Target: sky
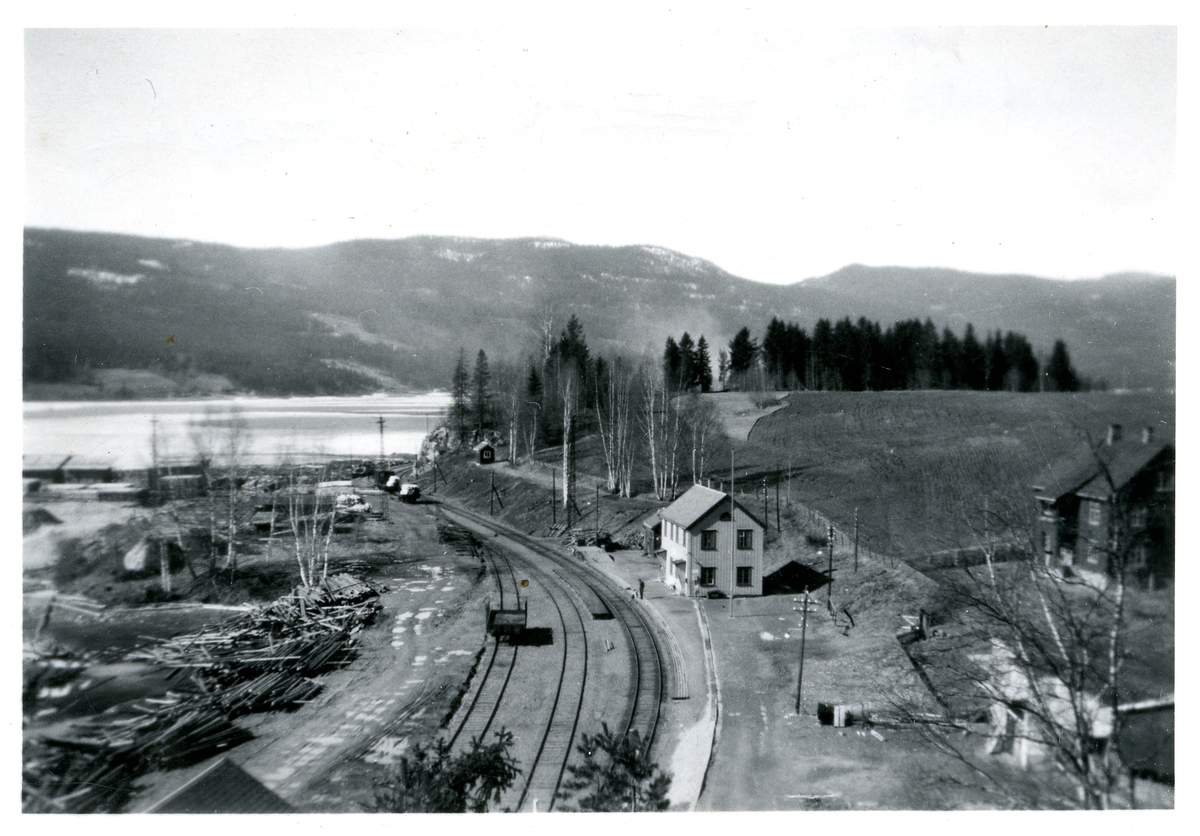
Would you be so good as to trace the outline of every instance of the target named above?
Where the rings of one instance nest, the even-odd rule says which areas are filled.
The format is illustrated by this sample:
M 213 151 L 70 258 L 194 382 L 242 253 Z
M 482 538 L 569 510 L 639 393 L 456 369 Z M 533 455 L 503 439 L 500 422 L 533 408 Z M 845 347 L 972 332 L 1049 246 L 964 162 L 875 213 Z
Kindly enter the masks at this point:
M 989 273 L 1018 272 L 1056 278 L 1093 277 L 1125 270 L 1177 274 L 1176 29 L 1170 26 L 852 27 L 723 3 L 694 13 L 661 6 L 635 14 L 513 16 L 422 13 L 402 27 L 363 29 L 37 29 L 24 31 L 24 224 L 206 240 L 245 246 L 312 246 L 341 240 L 429 234 L 495 238 L 535 236 L 598 244 L 655 244 L 700 257 L 746 279 L 782 283 L 830 273 L 847 264 L 942 266 Z

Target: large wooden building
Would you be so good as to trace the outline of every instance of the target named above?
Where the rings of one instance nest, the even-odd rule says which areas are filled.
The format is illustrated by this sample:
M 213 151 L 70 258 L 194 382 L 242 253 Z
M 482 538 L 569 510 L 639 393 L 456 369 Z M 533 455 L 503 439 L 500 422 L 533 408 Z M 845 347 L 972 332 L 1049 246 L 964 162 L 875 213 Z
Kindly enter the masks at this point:
M 1151 587 L 1162 585 L 1174 577 L 1174 490 L 1175 456 L 1173 443 L 1155 439 L 1153 430 L 1147 426 L 1132 438 L 1125 437 L 1119 424 L 1110 426 L 1104 440 L 1093 449 L 1081 451 L 1077 458 L 1049 468 L 1034 487 L 1039 507 L 1038 530 L 1040 551 L 1047 565 L 1069 575 L 1111 576 L 1119 559 L 1132 574 L 1131 579 Z
M 658 514 L 661 520 L 661 554 L 664 581 L 682 594 L 692 597 L 718 593 L 729 597 L 758 596 L 762 594 L 763 553 L 765 525 L 726 493 L 696 484 Z

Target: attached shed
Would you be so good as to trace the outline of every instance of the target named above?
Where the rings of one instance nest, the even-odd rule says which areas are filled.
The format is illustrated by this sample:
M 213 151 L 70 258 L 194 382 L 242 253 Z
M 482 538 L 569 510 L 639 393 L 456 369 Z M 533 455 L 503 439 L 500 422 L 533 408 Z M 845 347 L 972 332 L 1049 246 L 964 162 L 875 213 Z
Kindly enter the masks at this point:
M 474 446 L 472 449 L 476 453 L 478 464 L 483 465 L 488 465 L 492 464 L 496 461 L 495 448 L 492 444 L 486 441 L 482 441 Z

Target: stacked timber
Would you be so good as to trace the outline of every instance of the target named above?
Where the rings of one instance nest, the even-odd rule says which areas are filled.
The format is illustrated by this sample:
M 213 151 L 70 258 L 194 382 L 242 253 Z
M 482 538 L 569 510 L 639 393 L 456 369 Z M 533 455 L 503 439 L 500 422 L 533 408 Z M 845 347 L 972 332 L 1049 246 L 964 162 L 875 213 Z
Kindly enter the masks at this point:
M 218 625 L 129 653 L 126 658 L 172 669 L 172 676 L 188 677 L 194 690 L 125 703 L 65 729 L 26 741 L 23 774 L 23 809 L 27 812 L 118 812 L 129 800 L 136 780 L 147 771 L 177 768 L 198 762 L 252 737 L 230 721 L 249 713 L 290 708 L 313 699 L 322 689 L 314 678 L 348 662 L 355 656 L 356 634 L 374 619 L 381 608 L 376 589 L 349 575 L 337 575 Z

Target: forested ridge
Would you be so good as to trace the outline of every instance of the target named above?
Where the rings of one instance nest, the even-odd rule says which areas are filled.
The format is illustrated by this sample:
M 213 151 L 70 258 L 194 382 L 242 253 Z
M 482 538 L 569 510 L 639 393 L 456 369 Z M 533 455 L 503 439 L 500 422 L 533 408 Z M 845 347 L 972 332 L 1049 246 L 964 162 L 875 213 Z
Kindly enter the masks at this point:
M 1020 346 L 1005 345 L 1008 333 L 1022 335 L 1044 370 L 1059 338 L 1067 345 L 1080 378 L 1123 388 L 1174 389 L 1174 279 L 1129 274 L 1094 280 L 1055 281 L 1025 276 L 986 276 L 939 269 L 849 267 L 829 276 L 780 285 L 743 280 L 708 262 L 654 246 L 578 246 L 553 239 L 486 240 L 440 237 L 348 242 L 305 249 L 249 249 L 194 241 L 26 228 L 24 268 L 24 383 L 86 383 L 107 368 L 147 369 L 177 379 L 205 372 L 227 376 L 239 390 L 264 394 L 333 394 L 445 386 L 459 346 L 500 357 L 520 355 L 539 316 L 579 314 L 597 351 L 657 356 L 669 335 L 705 334 L 711 362 L 744 326 L 767 351 L 768 383 L 781 386 L 890 388 L 900 385 L 963 385 L 953 367 L 922 359 L 901 369 L 880 354 L 894 356 L 897 344 L 930 347 L 926 324 L 936 322 L 938 347 L 945 348 L 947 331 L 963 344 L 969 322 L 986 355 L 997 330 L 1011 371 L 1029 363 Z M 775 351 L 775 337 L 762 331 L 773 318 L 782 323 L 787 350 Z M 810 349 L 799 363 L 790 324 L 805 330 Z M 922 327 L 877 329 L 875 322 L 913 323 Z M 820 347 L 825 336 L 833 351 L 823 361 Z

